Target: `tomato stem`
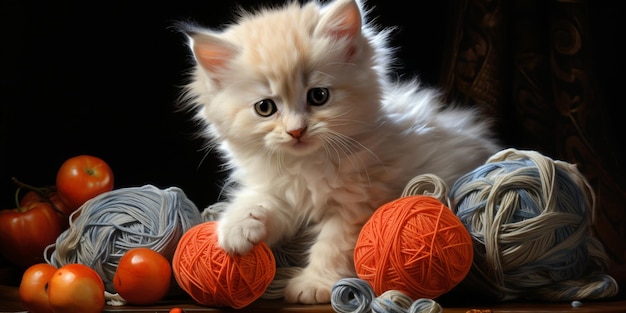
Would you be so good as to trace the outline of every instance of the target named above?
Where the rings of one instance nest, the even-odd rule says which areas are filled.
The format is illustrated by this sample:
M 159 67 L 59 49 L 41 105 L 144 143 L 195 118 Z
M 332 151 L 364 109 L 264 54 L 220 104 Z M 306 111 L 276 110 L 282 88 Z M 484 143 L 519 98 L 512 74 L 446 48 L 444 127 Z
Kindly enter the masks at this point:
M 22 182 L 15 177 L 12 177 L 12 181 L 21 189 L 21 188 L 33 191 L 35 192 L 43 198 L 48 198 L 48 193 L 54 191 L 54 187 L 36 187 Z
M 20 213 L 23 212 L 22 208 L 19 202 L 19 196 L 21 189 L 19 186 L 16 190 L 14 197 L 16 208 Z
M 19 203 L 19 194 L 22 189 L 30 190 L 35 192 L 48 202 L 56 212 L 62 215 L 67 217 L 68 215 L 57 207 L 50 199 L 49 194 L 56 190 L 55 186 L 40 187 L 36 187 L 25 183 L 19 180 L 15 177 L 12 177 L 12 182 L 17 185 L 17 189 L 15 195 L 15 199 L 17 208 L 21 213 L 22 209 Z

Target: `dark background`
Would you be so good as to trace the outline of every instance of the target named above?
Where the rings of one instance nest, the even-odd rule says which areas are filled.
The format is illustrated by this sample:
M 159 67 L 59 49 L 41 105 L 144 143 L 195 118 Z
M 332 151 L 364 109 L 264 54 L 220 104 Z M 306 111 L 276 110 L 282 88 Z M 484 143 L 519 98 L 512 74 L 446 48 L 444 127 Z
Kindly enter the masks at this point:
M 188 112 L 176 111 L 177 99 L 191 63 L 184 36 L 171 28 L 179 20 L 191 20 L 208 27 L 216 27 L 230 21 L 237 5 L 251 8 L 283 0 L 215 0 L 153 2 L 121 1 L 94 2 L 84 1 L 75 4 L 10 0 L 0 3 L 0 209 L 13 209 L 15 188 L 11 176 L 36 186 L 53 185 L 56 172 L 63 161 L 75 155 L 90 154 L 101 157 L 110 164 L 115 173 L 116 188 L 153 184 L 161 188 L 179 186 L 200 209 L 218 201 L 219 187 L 224 176 L 214 155 L 207 151 Z M 578 163 L 596 188 L 601 206 L 595 232 L 607 248 L 613 264 L 612 274 L 623 284 L 626 280 L 626 232 L 624 142 L 624 60 L 622 47 L 626 32 L 623 16 L 626 2 L 621 0 L 558 1 L 526 0 L 474 1 L 447 0 L 439 1 L 370 0 L 371 14 L 381 26 L 398 26 L 391 43 L 398 48 L 399 76 L 419 76 L 428 85 L 446 84 L 454 73 L 453 90 L 461 99 L 484 100 L 499 112 L 498 134 L 506 146 L 536 149 L 556 158 L 566 157 Z M 551 27 L 562 15 L 573 18 L 564 23 L 579 23 L 585 39 L 580 54 L 571 57 L 555 52 L 555 43 L 570 38 L 554 32 Z M 555 77 L 561 69 L 575 71 L 590 81 L 567 83 L 567 77 Z M 563 95 L 576 97 L 589 107 L 562 108 Z M 450 43 L 459 38 L 459 51 L 449 51 Z M 479 73 L 497 74 L 494 80 L 477 77 Z M 463 20 L 450 20 L 456 12 L 463 13 Z M 462 82 L 479 83 L 462 91 Z M 475 91 L 485 86 L 497 90 Z M 493 93 L 501 97 L 489 100 Z
M 47 2 L 5 1 L 0 4 L 1 65 L 0 158 L 0 210 L 14 207 L 15 186 L 11 181 L 11 176 L 36 186 L 53 185 L 58 168 L 66 158 L 81 154 L 90 154 L 103 158 L 114 170 L 116 188 L 153 184 L 158 187 L 179 186 L 200 209 L 217 201 L 222 177 L 215 156 L 205 149 L 205 140 L 196 137 L 197 128 L 191 120 L 191 113 L 176 111 L 176 104 L 186 72 L 191 65 L 185 38 L 171 27 L 176 21 L 191 20 L 208 27 L 216 27 L 231 20 L 233 10 L 239 4 L 249 8 L 273 1 L 174 1 L 137 3 L 133 1 L 82 2 L 72 5 Z M 372 17 L 376 16 L 378 24 L 398 27 L 391 43 L 401 47 L 398 51 L 399 62 L 405 68 L 398 71 L 399 75 L 419 75 L 426 84 L 437 85 L 441 66 L 448 1 L 421 1 L 418 9 L 410 9 L 407 2 L 399 0 L 371 0 L 368 5 L 373 6 Z

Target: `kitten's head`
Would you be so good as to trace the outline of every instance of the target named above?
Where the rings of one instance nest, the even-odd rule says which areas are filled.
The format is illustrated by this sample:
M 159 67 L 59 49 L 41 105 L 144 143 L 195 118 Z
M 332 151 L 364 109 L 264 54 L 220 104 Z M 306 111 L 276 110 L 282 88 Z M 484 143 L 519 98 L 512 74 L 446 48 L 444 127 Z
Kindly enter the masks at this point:
M 378 118 L 380 97 L 380 80 L 385 68 L 380 58 L 385 58 L 384 33 L 375 34 L 364 22 L 360 5 L 354 0 L 336 0 L 326 5 L 311 3 L 301 6 L 293 2 L 280 8 L 267 9 L 252 13 L 243 13 L 237 21 L 220 32 L 193 27 L 185 27 L 196 64 L 187 92 L 191 102 L 201 107 L 201 117 L 207 122 L 209 135 L 218 143 L 226 143 L 230 153 L 247 153 L 252 156 L 267 153 L 278 153 L 297 156 L 310 155 L 324 148 L 327 154 L 347 153 L 359 146 L 350 137 L 363 136 L 372 131 Z

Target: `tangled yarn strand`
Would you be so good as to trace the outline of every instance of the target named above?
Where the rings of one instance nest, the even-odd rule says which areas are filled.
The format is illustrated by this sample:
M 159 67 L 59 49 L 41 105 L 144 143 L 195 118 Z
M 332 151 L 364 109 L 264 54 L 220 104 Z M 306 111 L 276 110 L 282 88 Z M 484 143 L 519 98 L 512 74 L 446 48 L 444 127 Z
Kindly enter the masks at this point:
M 448 187 L 442 179 L 437 176 L 433 174 L 423 174 L 415 177 L 408 182 L 403 191 L 401 195 L 403 197 L 407 196 L 420 195 L 424 195 L 433 197 L 450 207 L 449 203 L 448 192 Z

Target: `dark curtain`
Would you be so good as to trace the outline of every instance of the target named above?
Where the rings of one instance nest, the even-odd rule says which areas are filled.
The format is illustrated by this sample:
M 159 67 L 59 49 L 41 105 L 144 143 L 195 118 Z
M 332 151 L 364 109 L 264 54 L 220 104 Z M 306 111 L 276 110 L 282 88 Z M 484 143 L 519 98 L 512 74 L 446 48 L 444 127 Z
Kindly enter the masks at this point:
M 616 48 L 625 37 L 618 18 L 623 11 L 621 1 L 585 0 L 560 1 L 528 0 L 511 1 L 465 0 L 451 2 L 441 82 L 450 101 L 457 101 L 478 106 L 496 118 L 498 130 L 505 144 L 521 149 L 536 150 L 552 158 L 576 164 L 595 190 L 596 204 L 594 235 L 603 243 L 611 262 L 610 274 L 622 285 L 626 280 L 626 182 L 625 155 L 621 146 L 624 141 L 622 119 L 621 99 L 624 71 Z

